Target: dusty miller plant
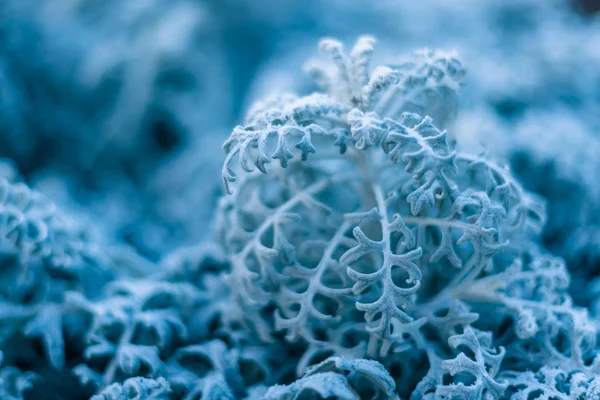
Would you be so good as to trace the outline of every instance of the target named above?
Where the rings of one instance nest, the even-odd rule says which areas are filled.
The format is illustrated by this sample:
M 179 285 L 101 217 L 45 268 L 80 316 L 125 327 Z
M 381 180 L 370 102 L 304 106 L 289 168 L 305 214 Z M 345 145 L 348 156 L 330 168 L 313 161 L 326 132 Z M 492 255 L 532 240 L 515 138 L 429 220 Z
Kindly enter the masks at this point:
M 223 169 L 223 183 L 228 194 L 220 203 L 220 239 L 228 251 L 231 270 L 226 279 L 245 313 L 245 326 L 264 341 L 278 341 L 283 333 L 286 344 L 301 343 L 305 348 L 296 372 L 301 376 L 308 366 L 332 355 L 355 359 L 377 359 L 394 374 L 400 393 L 415 398 L 502 398 L 510 381 L 501 373 L 527 380 L 519 371 L 567 363 L 570 369 L 592 376 L 596 370 L 594 332 L 585 312 L 573 307 L 566 291 L 570 279 L 563 262 L 546 254 L 536 242 L 546 218 L 544 201 L 523 188 L 507 168 L 483 155 L 464 153 L 444 128 L 450 128 L 464 69 L 454 54 L 425 50 L 403 64 L 370 68 L 374 39 L 362 36 L 348 54 L 337 40 L 324 39 L 319 47 L 332 61 L 322 66 L 313 63 L 307 68 L 323 91 L 303 97 L 285 94 L 254 105 L 243 124 L 235 128 L 223 147 L 227 154 Z M 354 398 L 324 388 L 332 384 L 325 378 L 317 385 L 312 374 L 286 389 L 288 394 L 272 397 L 284 389 L 270 390 L 272 398 L 291 399 L 307 385 L 324 397 Z

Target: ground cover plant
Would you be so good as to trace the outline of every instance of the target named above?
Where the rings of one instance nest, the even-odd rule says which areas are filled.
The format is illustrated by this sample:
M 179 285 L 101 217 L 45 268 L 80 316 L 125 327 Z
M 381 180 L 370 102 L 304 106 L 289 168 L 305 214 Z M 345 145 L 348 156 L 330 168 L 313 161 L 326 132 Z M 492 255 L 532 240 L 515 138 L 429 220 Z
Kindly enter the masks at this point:
M 432 0 L 413 6 L 326 3 L 336 14 L 358 23 L 351 30 L 312 3 L 279 9 L 235 0 L 217 6 L 189 0 L 176 0 L 171 8 L 158 0 L 133 5 L 60 2 L 61 7 L 37 7 L 35 1 L 0 6 L 8 25 L 0 28 L 0 226 L 0 398 L 12 400 L 45 399 L 307 400 L 312 399 L 600 399 L 599 316 L 596 160 L 599 50 L 588 38 L 600 33 L 594 16 L 581 16 L 558 1 L 543 9 L 535 2 L 462 1 L 450 8 Z M 415 15 L 433 24 L 431 43 L 457 46 L 422 48 L 420 28 L 408 22 Z M 448 21 L 454 12 L 483 34 L 475 38 Z M 22 52 L 26 43 L 35 43 L 32 58 Z M 387 39 L 403 36 L 410 40 L 396 46 Z M 364 24 L 379 36 L 356 33 Z M 338 31 L 343 39 L 313 36 Z M 68 17 L 63 25 L 50 18 L 57 13 Z M 502 44 L 497 54 L 487 51 L 492 43 Z M 254 60 L 262 50 L 271 62 Z M 305 43 L 311 42 L 312 55 L 305 57 Z M 245 38 L 256 42 L 250 55 Z

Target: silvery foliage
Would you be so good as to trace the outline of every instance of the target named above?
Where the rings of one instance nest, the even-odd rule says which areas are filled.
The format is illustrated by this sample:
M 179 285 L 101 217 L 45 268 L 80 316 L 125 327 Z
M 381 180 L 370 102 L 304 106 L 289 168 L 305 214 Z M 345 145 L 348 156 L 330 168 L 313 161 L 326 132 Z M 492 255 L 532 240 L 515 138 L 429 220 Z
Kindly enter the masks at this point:
M 465 72 L 455 55 L 426 50 L 409 62 L 369 69 L 374 39 L 362 36 L 348 54 L 337 40 L 324 39 L 319 48 L 333 60 L 327 68 L 311 66 L 309 70 L 323 91 L 302 98 L 288 93 L 256 104 L 249 112 L 244 124 L 235 128 L 224 146 L 227 155 L 223 168 L 223 183 L 228 194 L 220 203 L 220 239 L 228 251 L 231 270 L 226 279 L 244 312 L 247 327 L 265 342 L 275 341 L 281 331 L 288 343 L 303 343 L 307 349 L 297 367 L 300 376 L 313 361 L 326 355 L 378 359 L 385 367 L 411 371 L 410 361 L 429 366 L 419 375 L 402 381 L 399 391 L 412 393 L 412 398 L 500 398 L 509 384 L 500 375 L 501 369 L 517 371 L 565 365 L 590 377 L 597 372 L 595 330 L 585 311 L 574 307 L 567 292 L 569 276 L 562 261 L 544 253 L 535 242 L 546 220 L 544 201 L 523 188 L 508 168 L 484 156 L 462 152 L 445 130 L 437 127 L 430 113 L 448 125 L 455 110 L 456 93 Z M 327 393 L 327 379 L 308 376 L 287 388 L 289 399 L 306 388 Z
M 34 360 L 42 365 L 47 364 L 59 370 L 65 366 L 65 338 L 78 331 L 71 324 L 70 313 L 64 303 L 64 293 L 69 290 L 78 290 L 92 297 L 97 293 L 96 289 L 113 276 L 115 263 L 108 251 L 90 239 L 85 229 L 76 225 L 68 216 L 60 212 L 48 198 L 20 181 L 20 176 L 10 164 L 2 161 L 3 165 L 0 178 L 0 342 L 0 351 L 4 351 L 6 360 L 10 361 L 15 357 Z M 38 360 L 30 346 L 39 341 L 44 349 L 44 360 Z
M 293 400 L 303 398 L 313 398 L 308 396 L 316 394 L 321 397 L 314 398 L 334 398 L 342 400 L 359 400 L 365 398 L 388 400 L 399 399 L 395 392 L 395 382 L 381 364 L 376 361 L 368 360 L 348 360 L 336 357 L 332 357 L 308 369 L 302 378 L 287 386 L 277 385 L 270 388 L 263 397 L 264 400 Z
M 0 133 L 3 153 L 15 158 L 34 187 L 50 194 L 61 208 L 27 186 L 10 163 L 0 163 L 3 232 L 0 251 L 0 398 L 12 399 L 56 397 L 212 399 L 367 398 L 507 398 L 597 399 L 598 281 L 590 281 L 597 266 L 596 136 L 597 24 L 554 9 L 556 2 L 463 0 L 452 4 L 433 0 L 397 6 L 390 2 L 303 2 L 296 7 L 247 2 L 241 15 L 229 14 L 231 3 L 207 8 L 187 0 L 166 3 L 159 0 L 128 4 L 63 0 L 49 8 L 27 1 L 0 5 L 19 6 L 28 21 L 11 19 L 0 30 L 1 45 L 14 45 L 0 56 Z M 222 69 L 221 50 L 237 66 L 235 104 L 246 98 L 244 80 L 253 77 L 263 58 L 280 50 L 290 62 L 270 57 L 280 75 L 266 74 L 271 89 L 284 87 L 279 79 L 297 59 L 288 56 L 300 25 L 313 36 L 328 32 L 353 33 L 374 22 L 390 43 L 456 45 L 469 69 L 467 98 L 455 121 L 458 89 L 465 73 L 455 54 L 426 50 L 407 61 L 396 59 L 371 72 L 367 62 L 374 42 L 366 37 L 348 56 L 336 41 L 326 41 L 322 47 L 336 62 L 309 64 L 306 69 L 324 90 L 310 97 L 286 95 L 257 104 L 227 143 L 230 158 L 223 177 L 234 194 L 220 201 L 219 238 L 228 255 L 213 246 L 185 247 L 155 263 L 103 242 L 116 236 L 129 241 L 156 259 L 183 240 L 193 241 L 205 234 L 218 174 L 213 175 L 217 137 L 203 129 L 200 139 L 187 136 L 205 115 L 222 120 L 228 82 L 202 78 Z M 229 48 L 194 34 L 212 30 L 212 16 L 228 21 Z M 95 187 L 82 190 L 80 179 L 64 166 L 97 164 Z M 105 225 L 100 238 L 80 223 L 90 216 L 79 210 L 81 204 Z M 54 165 L 48 142 L 69 143 L 65 156 Z M 551 201 L 542 241 L 537 235 L 544 222 L 543 201 L 527 191 L 540 192 Z M 189 76 L 210 85 L 211 101 L 204 101 L 202 86 L 190 85 Z M 181 34 L 167 45 L 160 39 L 169 26 Z M 116 165 L 101 153 L 118 154 L 117 173 L 105 173 Z M 570 271 L 542 245 L 568 258 Z M 592 313 L 573 305 L 568 287 Z M 146 49 L 157 57 L 131 63 Z M 134 157 L 136 167 L 124 174 L 121 168 Z M 493 159 L 510 157 L 511 171 Z M 35 83 L 33 92 L 23 91 L 23 80 Z M 125 135 L 113 135 L 121 127 L 134 127 Z M 93 15 L 97 25 L 80 22 Z M 53 102 L 57 89 L 65 101 Z M 80 114 L 80 106 L 99 115 Z
M 122 384 L 116 383 L 105 389 L 100 393 L 91 397 L 91 400 L 126 400 L 130 399 L 137 400 L 148 400 L 152 399 L 159 400 L 168 400 L 171 392 L 168 382 L 163 378 L 159 378 L 155 380 L 137 377 L 139 378 L 131 378 L 127 380 Z
M 568 371 L 568 369 L 543 367 L 536 373 L 529 371 L 518 374 L 507 374 L 506 376 L 509 382 L 509 388 L 506 395 L 515 400 L 524 399 L 550 399 L 563 400 L 572 399 L 591 400 L 600 397 L 600 389 L 599 382 L 597 377 L 589 377 L 580 372 L 574 371 Z
M 12 400 L 19 400 L 23 399 L 24 393 L 31 389 L 36 381 L 39 377 L 33 372 L 25 372 L 25 373 L 14 367 L 4 367 L 0 369 L 0 394 L 3 399 Z
M 96 391 L 98 399 L 118 399 L 132 393 L 142 398 L 217 399 L 251 398 L 278 381 L 277 369 L 282 370 L 281 362 L 285 360 L 285 351 L 278 345 L 262 346 L 242 328 L 238 308 L 231 298 L 222 277 L 227 268 L 222 252 L 217 246 L 206 244 L 200 246 L 180 249 L 164 258 L 160 263 L 160 270 L 145 278 L 124 278 L 112 281 L 105 288 L 103 296 L 94 300 L 89 300 L 77 292 L 68 292 L 66 302 L 74 313 L 85 316 L 84 321 L 88 321 L 84 329 L 82 363 L 73 367 L 71 372 L 78 378 L 80 385 Z
M 75 225 L 42 194 L 28 188 L 10 163 L 3 162 L 0 169 L 2 173 L 0 207 L 2 242 L 0 277 L 0 353 L 3 364 L 0 368 L 1 396 L 8 399 L 26 399 L 38 396 L 88 396 L 97 391 L 99 398 L 191 398 L 223 399 L 224 393 L 233 400 L 252 391 L 258 392 L 277 381 L 274 373 L 279 361 L 272 354 L 283 354 L 272 346 L 260 346 L 237 324 L 238 308 L 230 299 L 229 290 L 221 277 L 227 268 L 221 249 L 210 244 L 180 249 L 166 256 L 157 266 L 129 251 L 93 242 L 84 229 Z

